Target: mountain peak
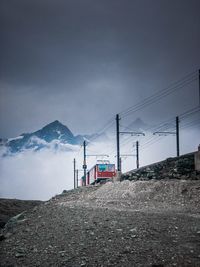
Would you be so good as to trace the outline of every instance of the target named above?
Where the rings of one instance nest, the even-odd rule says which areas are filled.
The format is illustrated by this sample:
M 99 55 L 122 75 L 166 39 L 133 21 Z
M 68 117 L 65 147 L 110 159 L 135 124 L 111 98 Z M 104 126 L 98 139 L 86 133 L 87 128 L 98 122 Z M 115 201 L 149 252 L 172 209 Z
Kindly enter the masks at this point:
M 35 151 L 45 148 L 50 148 L 55 147 L 56 149 L 60 147 L 61 149 L 65 149 L 68 151 L 72 149 L 67 145 L 77 145 L 82 143 L 86 139 L 94 138 L 94 136 L 95 135 L 82 135 L 74 136 L 70 129 L 59 121 L 57 120 L 56 120 L 46 125 L 42 128 L 34 132 L 22 134 L 18 137 L 6 140 L 0 140 L 0 144 L 1 146 L 5 145 L 8 148 L 9 152 L 14 153 L 29 149 L 31 149 Z
M 60 122 L 57 120 L 56 120 L 52 122 L 43 127 L 42 129 L 34 133 L 35 134 L 39 137 L 41 138 L 48 139 L 45 141 L 51 141 L 58 138 L 60 139 L 64 139 L 66 142 L 67 140 L 73 143 L 73 141 L 72 141 L 74 137 L 73 134 L 68 127 L 64 125 Z
M 51 123 L 53 124 L 59 124 L 64 125 L 58 120 L 56 120 Z
M 135 119 L 128 127 L 134 130 L 145 130 L 147 128 L 147 124 L 140 118 L 139 117 Z
M 72 133 L 67 126 L 61 123 L 60 121 L 56 120 L 46 125 L 40 130 L 38 131 L 44 130 L 53 131 L 58 130 L 62 132 L 66 132 L 66 131 L 70 133 L 72 135 L 73 135 Z
M 58 126 L 64 126 L 60 121 L 56 120 L 52 122 L 43 127 L 43 128 L 49 126 L 55 126 L 53 127 Z M 65 127 L 66 127 L 66 126 L 65 125 Z

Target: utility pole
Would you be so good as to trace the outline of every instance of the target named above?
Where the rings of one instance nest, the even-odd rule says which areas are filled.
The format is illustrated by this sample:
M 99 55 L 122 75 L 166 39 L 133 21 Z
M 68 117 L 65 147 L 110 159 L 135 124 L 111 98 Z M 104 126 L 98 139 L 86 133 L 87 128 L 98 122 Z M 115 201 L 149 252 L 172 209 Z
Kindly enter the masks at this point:
M 122 157 L 120 157 L 120 171 L 122 171 Z
M 140 142 L 136 141 L 136 154 L 137 155 L 133 154 L 121 154 L 120 157 L 120 165 L 122 170 L 122 164 L 121 166 L 122 162 L 122 158 L 125 157 L 135 157 L 136 156 L 136 164 L 138 170 L 139 168 L 139 143 Z M 132 146 L 135 147 L 135 144 Z
M 117 114 L 116 117 L 116 131 L 117 147 L 117 171 L 119 172 L 121 171 L 120 156 L 120 147 L 119 132 L 119 114 Z
M 77 185 L 77 189 L 79 187 L 78 184 L 78 170 L 77 168 L 76 173 Z
M 120 151 L 120 140 L 119 138 L 120 134 L 130 134 L 132 136 L 144 136 L 146 135 L 142 132 L 126 131 L 119 131 L 119 123 L 120 117 L 119 119 L 119 114 L 117 114 L 116 117 L 116 131 L 117 147 L 117 171 L 120 172 L 121 172 L 122 167 L 121 169 Z M 138 165 L 137 165 L 139 168 L 139 156 L 138 157 Z M 138 154 L 139 155 L 139 152 Z
M 176 137 L 176 153 L 178 158 L 180 155 L 180 150 L 179 135 L 179 118 L 180 117 L 176 116 L 176 130 L 174 132 L 166 131 L 157 131 L 152 134 L 154 135 L 158 135 L 160 136 L 165 135 L 163 136 L 171 135 L 175 135 Z
M 137 170 L 139 167 L 139 143 L 140 142 L 136 141 L 136 162 Z
M 199 107 L 200 105 L 200 68 L 199 70 Z
M 76 181 L 76 162 L 75 157 L 73 162 L 74 164 L 74 190 L 76 187 L 76 183 L 75 185 Z
M 176 139 L 177 153 L 177 157 L 181 156 L 180 155 L 179 139 L 179 118 L 177 115 L 176 120 Z
M 84 156 L 83 154 L 84 158 L 83 163 L 84 177 L 84 182 L 86 186 L 86 171 L 87 167 L 86 160 L 86 141 L 84 140 L 83 144 L 84 152 Z

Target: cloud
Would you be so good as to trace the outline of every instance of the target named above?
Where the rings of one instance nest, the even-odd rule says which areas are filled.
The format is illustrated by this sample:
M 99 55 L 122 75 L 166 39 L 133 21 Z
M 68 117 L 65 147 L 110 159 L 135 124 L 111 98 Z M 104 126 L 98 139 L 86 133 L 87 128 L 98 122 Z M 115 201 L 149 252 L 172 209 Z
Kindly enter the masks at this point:
M 65 153 L 54 153 L 46 150 L 35 153 L 30 151 L 23 153 L 10 157 L 5 157 L 1 159 L 1 168 L 0 193 L 1 197 L 13 198 L 28 199 L 39 199 L 46 200 L 55 195 L 56 194 L 61 193 L 63 189 L 69 189 L 73 187 L 72 160 L 69 154 Z
M 52 149 L 46 149 L 36 152 L 32 152 L 31 150 L 17 154 L 13 156 L 0 158 L 0 197 L 26 199 L 37 199 L 46 200 L 57 194 L 61 193 L 65 189 L 72 189 L 74 185 L 73 164 L 73 159 L 76 158 L 76 168 L 79 169 L 79 180 L 83 174 L 82 170 L 83 158 L 83 147 L 76 147 L 75 151 L 67 152 L 60 150 L 56 152 Z M 176 147 L 175 136 L 165 137 L 150 146 L 142 146 L 146 141 L 140 138 L 140 166 L 142 166 L 171 157 L 176 156 Z M 115 163 L 116 159 L 115 155 L 116 151 L 115 136 L 111 136 L 110 141 L 89 144 L 86 149 L 88 157 L 87 158 L 87 165 L 89 170 L 96 163 L 97 159 L 109 159 L 111 163 Z M 182 131 L 180 143 L 181 154 L 188 153 L 196 150 L 200 142 L 198 130 L 191 129 Z M 126 143 L 127 137 L 121 138 L 121 154 L 135 154 L 135 149 L 133 145 L 137 139 L 136 137 L 129 138 Z M 136 168 L 136 161 L 135 157 L 128 157 L 126 158 L 122 158 L 122 168 L 123 172 Z M 108 158 L 89 156 L 90 155 L 97 155 L 100 154 L 107 154 L 111 156 Z M 149 137 L 153 136 L 149 132 Z

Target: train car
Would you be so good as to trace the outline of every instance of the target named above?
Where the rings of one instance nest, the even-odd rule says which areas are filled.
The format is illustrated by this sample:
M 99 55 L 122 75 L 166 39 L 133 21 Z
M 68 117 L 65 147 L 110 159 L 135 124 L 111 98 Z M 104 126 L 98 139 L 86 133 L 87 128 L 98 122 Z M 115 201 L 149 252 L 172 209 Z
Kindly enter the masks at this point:
M 87 173 L 86 177 L 86 181 L 84 181 L 84 177 L 82 177 L 82 185 L 89 185 L 93 184 L 107 182 L 105 181 L 110 180 L 116 175 L 115 164 L 110 164 L 108 161 L 104 162 L 98 163 L 93 166 Z

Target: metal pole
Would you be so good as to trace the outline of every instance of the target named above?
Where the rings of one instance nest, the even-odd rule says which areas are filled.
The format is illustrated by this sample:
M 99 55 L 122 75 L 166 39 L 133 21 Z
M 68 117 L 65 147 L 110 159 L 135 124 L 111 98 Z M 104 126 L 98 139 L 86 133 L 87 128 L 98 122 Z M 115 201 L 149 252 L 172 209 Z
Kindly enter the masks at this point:
M 86 171 L 87 167 L 86 162 L 86 141 L 83 142 L 84 152 L 84 159 L 83 163 L 84 175 L 84 183 L 86 186 Z
M 122 158 L 120 156 L 120 172 L 122 169 Z
M 176 120 L 176 139 L 177 153 L 177 157 L 181 156 L 180 155 L 180 151 L 179 140 L 179 118 L 177 115 Z
M 78 184 L 78 168 L 76 171 L 77 184 L 77 189 L 79 187 Z
M 75 183 L 76 179 L 76 162 L 75 157 L 73 163 L 74 161 L 74 190 L 76 187 Z
M 199 107 L 200 105 L 200 68 L 199 70 Z
M 139 167 L 139 143 L 140 142 L 136 141 L 136 162 L 137 170 Z
M 120 160 L 120 150 L 119 135 L 119 114 L 117 114 L 116 117 L 116 132 L 117 146 L 117 171 L 121 171 Z

